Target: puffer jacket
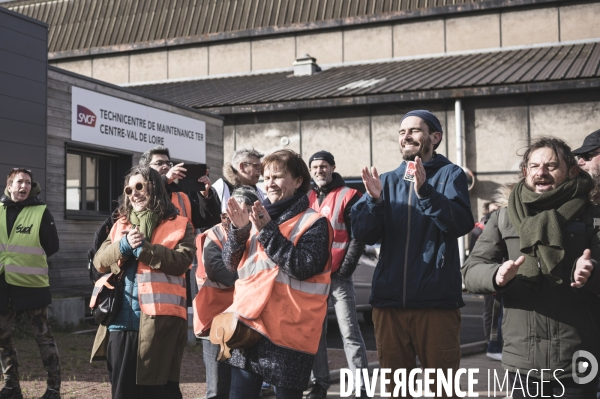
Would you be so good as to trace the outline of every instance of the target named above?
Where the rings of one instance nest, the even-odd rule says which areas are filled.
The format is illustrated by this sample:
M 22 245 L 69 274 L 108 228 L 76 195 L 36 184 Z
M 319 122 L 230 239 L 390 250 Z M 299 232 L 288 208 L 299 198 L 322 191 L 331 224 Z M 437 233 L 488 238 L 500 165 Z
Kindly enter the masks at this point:
M 522 375 L 533 369 L 531 375 L 539 379 L 541 369 L 557 370 L 556 377 L 560 379 L 572 378 L 572 355 L 579 350 L 587 350 L 599 359 L 600 329 L 599 319 L 600 299 L 593 291 L 600 278 L 600 272 L 594 272 L 590 280 L 581 288 L 571 288 L 573 268 L 585 249 L 591 249 L 593 260 L 600 261 L 600 229 L 594 226 L 594 220 L 600 220 L 600 210 L 590 205 L 579 218 L 567 224 L 563 230 L 565 257 L 562 263 L 562 275 L 563 283 L 557 286 L 551 286 L 546 278 L 542 278 L 540 284 L 530 285 L 517 277 L 503 287 L 495 286 L 495 274 L 505 260 L 515 260 L 521 256 L 519 235 L 510 221 L 507 208 L 502 208 L 492 214 L 462 270 L 467 290 L 473 293 L 487 294 L 497 292 L 503 293 L 504 309 L 502 324 L 502 333 L 504 341 L 502 360 L 504 368 Z
M 429 161 L 423 163 L 426 173 L 426 181 L 420 189 L 420 198 L 415 194 L 414 183 L 403 179 L 407 163 L 403 162 L 396 170 L 381 175 L 382 195 L 379 203 L 366 194 L 352 207 L 352 232 L 355 239 L 373 245 L 381 238 L 380 257 L 374 273 L 370 303 L 377 308 L 390 307 L 420 309 L 426 308 L 455 309 L 463 306 L 459 254 L 457 238 L 470 232 L 474 225 L 471 209 L 466 175 L 459 166 L 453 164 L 444 156 L 437 154 Z

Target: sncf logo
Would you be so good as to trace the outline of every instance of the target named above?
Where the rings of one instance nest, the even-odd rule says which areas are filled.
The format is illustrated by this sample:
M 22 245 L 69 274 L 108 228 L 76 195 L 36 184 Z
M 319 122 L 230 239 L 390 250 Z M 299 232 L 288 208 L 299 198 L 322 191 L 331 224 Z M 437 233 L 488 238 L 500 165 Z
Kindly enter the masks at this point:
M 96 116 L 92 111 L 85 107 L 80 105 L 77 105 L 77 123 L 79 124 L 86 125 L 91 127 L 95 127 L 96 120 Z

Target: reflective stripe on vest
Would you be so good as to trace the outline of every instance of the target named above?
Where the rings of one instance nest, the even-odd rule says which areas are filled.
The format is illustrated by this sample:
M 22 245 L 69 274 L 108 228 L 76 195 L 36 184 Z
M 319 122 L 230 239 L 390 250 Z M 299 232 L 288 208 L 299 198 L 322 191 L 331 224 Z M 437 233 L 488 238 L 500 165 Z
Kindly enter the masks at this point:
M 264 335 L 276 345 L 312 354 L 317 352 L 322 326 L 322 321 L 326 314 L 330 282 L 331 255 L 323 272 L 303 281 L 294 278 L 284 273 L 267 255 L 257 238 L 258 232 L 253 229 L 238 271 L 239 278 L 235 283 L 234 302 L 225 312 L 234 312 L 242 322 Z M 309 208 L 301 214 L 279 225 L 280 233 L 295 245 L 302 236 L 322 215 Z M 329 226 L 329 245 L 334 235 Z
M 187 218 L 191 223 L 192 214 L 191 207 L 191 203 L 189 198 L 186 193 L 176 192 L 172 192 L 171 197 L 171 201 L 179 211 L 179 215 Z
M 199 336 L 207 335 L 213 319 L 220 314 L 233 303 L 233 297 L 234 287 L 227 287 L 211 280 L 207 277 L 205 269 L 206 262 L 203 249 L 213 241 L 222 251 L 223 245 L 227 239 L 225 231 L 221 223 L 196 237 L 198 265 L 196 276 L 199 290 L 193 302 L 193 319 L 194 335 Z
M 162 315 L 176 316 L 187 319 L 185 274 L 178 276 L 169 275 L 151 268 L 145 263 L 138 261 L 136 278 L 138 283 L 138 297 L 142 312 L 149 316 Z M 178 215 L 174 220 L 165 220 L 155 228 L 152 236 L 151 243 L 161 245 L 169 249 L 174 249 L 184 236 L 189 219 Z M 123 235 L 122 231 L 129 228 L 125 218 L 121 218 L 114 224 L 110 234 L 112 242 L 120 240 Z
M 319 206 L 318 197 L 314 190 L 308 193 L 310 207 L 325 216 L 330 222 L 333 228 L 334 234 L 332 249 L 332 273 L 337 271 L 343 262 L 351 239 L 345 224 L 344 213 L 346 206 L 353 197 L 359 192 L 346 186 L 332 190 Z
M 4 273 L 7 283 L 18 286 L 39 288 L 49 286 L 48 267 L 46 255 L 39 238 L 41 221 L 46 208 L 44 204 L 34 206 L 26 206 L 21 210 L 16 219 L 9 238 L 6 227 L 7 208 L 0 205 L 0 221 L 4 224 L 0 228 L 0 273 Z
M 112 285 L 107 282 L 108 278 L 111 276 L 111 272 L 107 274 L 103 275 L 95 282 L 94 287 L 90 301 L 90 308 L 94 308 L 97 298 L 97 296 L 101 288 L 104 286 L 108 287 L 110 289 L 115 289 Z

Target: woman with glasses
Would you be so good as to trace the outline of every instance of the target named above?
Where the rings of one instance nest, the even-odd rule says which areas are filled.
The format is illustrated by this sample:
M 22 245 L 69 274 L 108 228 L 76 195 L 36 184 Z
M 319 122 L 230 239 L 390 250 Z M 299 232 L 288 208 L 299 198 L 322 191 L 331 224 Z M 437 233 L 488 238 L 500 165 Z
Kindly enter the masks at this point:
M 91 358 L 106 357 L 113 398 L 162 398 L 182 398 L 179 383 L 180 368 L 187 337 L 187 318 L 185 273 L 192 261 L 195 250 L 193 227 L 186 217 L 179 216 L 165 189 L 159 173 L 149 167 L 135 166 L 126 177 L 124 193 L 121 197 L 118 210 L 119 218 L 112 228 L 110 235 L 95 255 L 94 264 L 99 271 L 105 273 L 124 273 L 125 288 L 122 307 L 114 320 L 107 327 L 99 326 Z

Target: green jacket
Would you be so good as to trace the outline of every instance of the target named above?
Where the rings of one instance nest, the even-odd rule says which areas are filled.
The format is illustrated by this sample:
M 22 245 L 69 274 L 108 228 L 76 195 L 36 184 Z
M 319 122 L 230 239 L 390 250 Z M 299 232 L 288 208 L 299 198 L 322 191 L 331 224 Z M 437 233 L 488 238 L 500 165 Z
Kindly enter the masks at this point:
M 531 288 L 517 277 L 502 288 L 495 286 L 495 274 L 505 260 L 515 260 L 521 255 L 519 236 L 509 220 L 507 209 L 503 208 L 492 214 L 462 270 L 467 290 L 473 293 L 487 294 L 497 292 L 503 293 L 504 313 L 502 323 L 502 332 L 504 343 L 502 358 L 503 367 L 510 371 L 523 373 L 535 369 L 531 374 L 540 379 L 540 369 L 563 370 L 555 372 L 558 379 L 572 378 L 572 354 L 581 349 L 591 352 L 600 360 L 600 297 L 590 289 L 600 280 L 600 271 L 596 270 L 586 284 L 578 289 L 570 287 L 575 262 L 588 247 L 594 260 L 600 260 L 600 229 L 594 227 L 594 215 L 600 223 L 600 211 L 590 205 L 578 219 L 567 224 L 564 230 L 565 258 L 562 265 L 563 283 L 558 286 L 551 286 L 545 278 L 536 288 Z M 545 370 L 544 379 L 549 376 Z

